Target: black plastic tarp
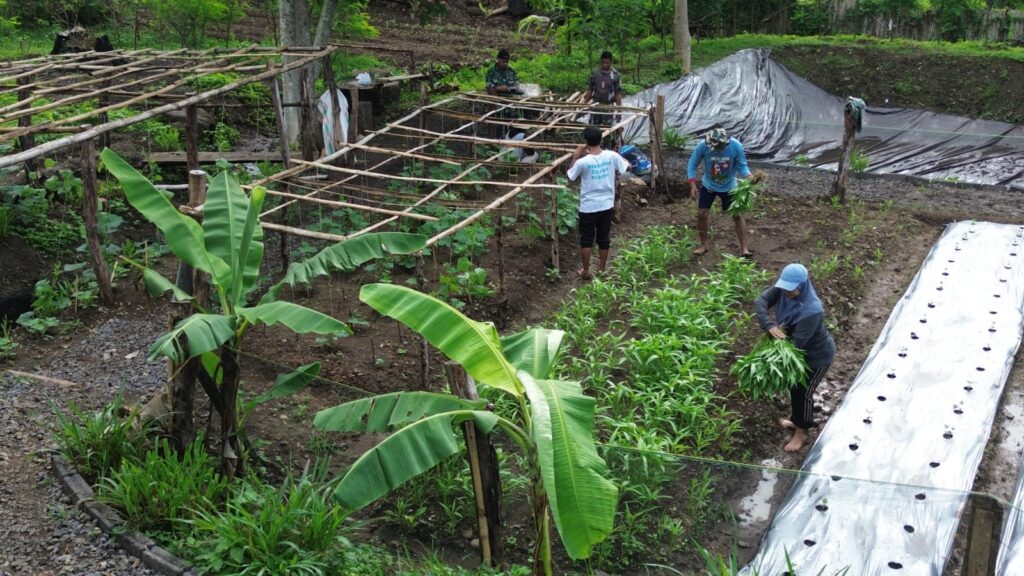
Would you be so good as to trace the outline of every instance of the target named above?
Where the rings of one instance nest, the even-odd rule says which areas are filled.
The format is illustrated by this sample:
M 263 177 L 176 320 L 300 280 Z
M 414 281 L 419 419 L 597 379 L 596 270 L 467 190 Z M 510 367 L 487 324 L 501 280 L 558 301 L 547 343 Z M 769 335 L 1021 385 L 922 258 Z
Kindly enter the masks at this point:
M 956 531 L 988 439 L 1008 374 L 1019 346 L 1024 325 L 1024 228 L 1004 224 L 962 222 L 950 225 L 934 247 L 892 313 L 836 413 L 830 419 L 804 460 L 803 472 L 777 510 L 756 557 L 742 574 L 780 575 L 787 572 L 786 556 L 798 567 L 798 574 L 832 574 L 846 568 L 851 576 L 940 576 L 950 555 Z
M 834 169 L 842 137 L 844 98 L 831 95 L 770 58 L 768 50 L 744 50 L 702 69 L 673 82 L 662 84 L 626 99 L 627 104 L 651 105 L 659 94 L 666 96 L 666 126 L 682 133 L 700 135 L 721 126 L 743 143 L 749 158 L 781 163 L 794 163 L 799 155 L 806 156 L 812 165 Z M 869 156 L 869 172 L 894 173 L 983 184 L 1002 185 L 1024 191 L 1024 126 L 911 109 L 877 107 L 868 102 L 863 131 L 857 135 L 855 145 Z M 641 143 L 647 139 L 647 126 L 633 126 L 626 135 L 626 140 Z

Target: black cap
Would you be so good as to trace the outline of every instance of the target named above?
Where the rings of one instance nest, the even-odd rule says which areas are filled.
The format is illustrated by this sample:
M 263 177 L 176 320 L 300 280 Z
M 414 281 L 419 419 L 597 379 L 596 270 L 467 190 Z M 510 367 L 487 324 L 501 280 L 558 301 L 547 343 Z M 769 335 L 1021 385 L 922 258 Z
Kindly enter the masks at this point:
M 497 59 L 502 59 L 506 60 L 510 59 L 510 54 L 508 50 L 504 48 L 503 48 L 498 51 L 497 55 Z

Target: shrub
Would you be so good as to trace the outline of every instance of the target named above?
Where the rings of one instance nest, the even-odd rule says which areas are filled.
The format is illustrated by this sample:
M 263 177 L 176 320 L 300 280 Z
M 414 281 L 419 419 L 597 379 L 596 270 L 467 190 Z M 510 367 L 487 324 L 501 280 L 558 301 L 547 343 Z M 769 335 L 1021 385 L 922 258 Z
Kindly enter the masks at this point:
M 209 572 L 223 575 L 246 574 L 344 574 L 344 549 L 352 546 L 344 536 L 346 515 L 334 503 L 331 485 L 319 485 L 306 475 L 296 480 L 288 479 L 280 489 L 254 482 L 242 487 L 236 495 L 228 500 L 225 512 L 199 511 L 191 522 L 195 531 L 187 546 L 198 564 L 207 567 Z
M 146 430 L 135 425 L 134 420 L 123 416 L 123 396 L 119 393 L 107 406 L 93 413 L 87 415 L 69 400 L 70 415 L 57 412 L 58 428 L 55 438 L 62 454 L 75 465 L 80 473 L 89 478 L 102 478 L 119 467 L 124 460 L 137 461 L 146 450 Z
M 227 494 L 229 482 L 219 475 L 213 459 L 206 453 L 201 436 L 179 456 L 166 439 L 157 442 L 155 449 L 149 451 L 142 462 L 130 459 L 122 461 L 120 468 L 99 483 L 98 494 L 100 499 L 120 508 L 129 524 L 141 530 L 177 531 L 188 526 L 177 521 L 188 520 L 201 513 L 214 510 Z

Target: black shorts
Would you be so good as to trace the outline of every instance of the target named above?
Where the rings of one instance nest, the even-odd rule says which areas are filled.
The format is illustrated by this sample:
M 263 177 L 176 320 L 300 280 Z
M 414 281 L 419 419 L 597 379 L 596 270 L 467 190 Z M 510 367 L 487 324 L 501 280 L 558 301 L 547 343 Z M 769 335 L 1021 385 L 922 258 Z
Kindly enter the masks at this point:
M 713 205 L 716 198 L 720 198 L 723 211 L 727 211 L 731 204 L 732 200 L 732 192 L 715 192 L 708 190 L 704 185 L 699 186 L 698 207 L 700 209 L 710 209 Z
M 591 213 L 579 213 L 580 248 L 591 248 L 595 242 L 595 236 L 599 249 L 606 250 L 610 248 L 610 233 L 614 209 L 607 209 L 609 210 Z

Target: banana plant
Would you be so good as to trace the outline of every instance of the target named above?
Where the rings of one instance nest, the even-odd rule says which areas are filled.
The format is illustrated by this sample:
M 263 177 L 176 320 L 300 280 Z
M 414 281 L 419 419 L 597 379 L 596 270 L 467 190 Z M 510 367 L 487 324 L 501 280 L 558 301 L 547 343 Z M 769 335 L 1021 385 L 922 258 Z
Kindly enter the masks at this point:
M 519 407 L 518 415 L 502 415 L 486 410 L 486 401 L 470 401 L 446 394 L 426 392 L 399 392 L 356 400 L 317 413 L 313 424 L 321 430 L 367 433 L 392 433 L 353 463 L 339 481 L 333 495 L 343 507 L 354 512 L 460 451 L 454 426 L 471 420 L 485 434 L 497 429 L 508 435 L 527 456 L 530 468 L 537 545 L 534 557 L 534 574 L 551 575 L 550 516 L 555 524 L 568 555 L 575 560 L 589 557 L 593 547 L 610 535 L 619 489 L 607 477 L 606 463 L 597 454 L 593 438 L 595 400 L 583 394 L 579 383 L 546 379 L 556 359 L 563 333 L 555 330 L 533 329 L 501 339 L 492 323 L 476 322 L 441 300 L 403 286 L 372 283 L 361 288 L 360 299 L 385 316 L 392 317 L 421 334 L 426 340 L 464 368 L 473 379 L 515 399 Z
M 182 262 L 209 275 L 215 303 L 210 309 L 154 270 L 133 261 L 127 261 L 142 270 L 144 284 L 151 295 L 162 295 L 171 292 L 176 300 L 191 302 L 194 312 L 156 340 L 149 349 L 150 360 L 165 356 L 177 365 L 203 355 L 202 367 L 218 396 L 214 403 L 220 408 L 223 440 L 222 473 L 232 478 L 245 459 L 237 435 L 239 412 L 237 403 L 240 374 L 239 354 L 247 331 L 254 325 L 282 324 L 296 333 L 330 335 L 352 332 L 347 325 L 321 312 L 277 298 L 283 287 L 304 283 L 337 270 L 351 270 L 365 262 L 391 254 L 406 254 L 423 249 L 425 240 L 423 236 L 395 233 L 368 234 L 329 246 L 307 260 L 293 264 L 281 281 L 270 287 L 260 300 L 250 306 L 250 297 L 257 287 L 264 250 L 262 228 L 258 219 L 267 191 L 255 186 L 248 198 L 236 179 L 227 171 L 220 172 L 209 183 L 202 224 L 183 214 L 141 174 L 111 150 L 105 149 L 101 155 L 104 166 L 121 182 L 127 201 L 163 233 L 170 249 Z

